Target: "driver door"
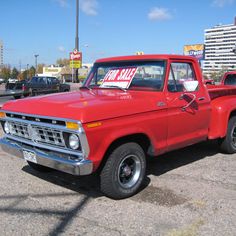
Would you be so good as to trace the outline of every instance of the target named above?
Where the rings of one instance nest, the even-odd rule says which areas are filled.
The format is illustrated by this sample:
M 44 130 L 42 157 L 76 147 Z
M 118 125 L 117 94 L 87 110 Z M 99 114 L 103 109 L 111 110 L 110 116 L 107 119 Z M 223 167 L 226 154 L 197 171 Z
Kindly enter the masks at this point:
M 172 61 L 169 66 L 169 71 L 166 91 L 166 95 L 168 107 L 168 131 L 167 140 L 168 150 L 172 150 L 190 145 L 194 143 L 198 142 L 207 138 L 210 115 L 210 105 L 209 96 L 207 96 L 206 91 L 203 87 L 203 84 L 199 84 L 198 88 L 192 92 L 186 92 L 183 85 L 184 81 L 197 80 L 195 72 L 193 63 L 191 61 L 187 62 L 176 61 Z

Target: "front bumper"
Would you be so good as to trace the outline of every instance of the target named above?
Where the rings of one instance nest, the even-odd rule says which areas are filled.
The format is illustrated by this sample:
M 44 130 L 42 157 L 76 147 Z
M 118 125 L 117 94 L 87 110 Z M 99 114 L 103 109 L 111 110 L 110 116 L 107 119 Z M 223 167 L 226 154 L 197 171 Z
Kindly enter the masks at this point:
M 3 151 L 7 153 L 18 157 L 23 158 L 23 150 L 26 150 L 35 153 L 36 156 L 37 164 L 55 169 L 64 172 L 74 175 L 87 175 L 92 173 L 93 171 L 93 163 L 89 160 L 84 159 L 80 160 L 68 160 L 70 159 L 63 158 L 55 152 L 49 152 L 39 149 L 36 147 L 28 146 L 24 147 L 17 142 L 13 140 L 3 137 L 0 141 L 0 145 Z

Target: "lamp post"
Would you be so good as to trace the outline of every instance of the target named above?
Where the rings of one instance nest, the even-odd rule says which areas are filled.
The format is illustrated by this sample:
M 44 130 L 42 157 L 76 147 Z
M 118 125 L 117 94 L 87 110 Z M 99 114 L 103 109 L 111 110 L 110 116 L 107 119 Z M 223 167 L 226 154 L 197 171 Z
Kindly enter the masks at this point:
M 35 76 L 37 73 L 37 57 L 40 55 L 36 54 L 34 55 L 35 57 Z
M 26 75 L 26 79 L 28 79 L 28 70 L 29 64 L 25 65 L 27 66 Z
M 79 50 L 79 31 L 78 33 L 79 29 L 79 0 L 76 0 L 76 28 L 75 43 L 75 48 L 78 52 Z M 78 68 L 76 68 L 75 73 L 75 82 L 78 82 Z

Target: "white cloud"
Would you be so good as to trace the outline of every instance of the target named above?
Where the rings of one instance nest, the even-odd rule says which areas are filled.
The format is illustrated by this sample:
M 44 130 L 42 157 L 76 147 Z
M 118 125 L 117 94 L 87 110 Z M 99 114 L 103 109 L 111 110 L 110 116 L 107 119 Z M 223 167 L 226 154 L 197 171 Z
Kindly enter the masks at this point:
M 235 0 L 214 0 L 212 4 L 214 5 L 212 6 L 220 7 L 224 7 L 225 5 L 229 5 L 235 2 Z
M 153 21 L 159 21 L 168 20 L 172 18 L 172 16 L 169 11 L 168 9 L 155 7 L 156 8 L 152 8 L 148 14 L 148 18 Z
M 68 0 L 53 0 L 55 1 L 62 7 L 64 8 L 69 6 Z
M 86 14 L 89 15 L 94 16 L 98 14 L 97 10 L 98 4 L 97 0 L 81 0 L 80 3 L 81 10 Z
M 58 49 L 58 51 L 63 52 L 65 52 L 65 48 L 63 46 L 59 46 Z

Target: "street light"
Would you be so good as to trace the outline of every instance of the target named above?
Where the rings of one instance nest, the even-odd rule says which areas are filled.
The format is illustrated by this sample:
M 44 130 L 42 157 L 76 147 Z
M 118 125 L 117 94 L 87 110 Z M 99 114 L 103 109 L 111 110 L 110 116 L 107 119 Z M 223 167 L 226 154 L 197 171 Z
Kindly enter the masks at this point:
M 78 29 L 79 31 L 79 0 L 76 0 L 76 29 L 75 44 L 75 48 L 78 52 L 79 50 L 79 34 Z M 78 68 L 76 68 L 75 73 L 75 82 L 78 82 Z
M 36 54 L 34 55 L 35 57 L 35 76 L 37 73 L 37 57 L 40 55 Z

